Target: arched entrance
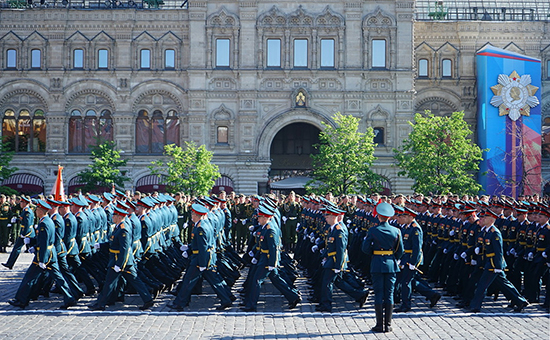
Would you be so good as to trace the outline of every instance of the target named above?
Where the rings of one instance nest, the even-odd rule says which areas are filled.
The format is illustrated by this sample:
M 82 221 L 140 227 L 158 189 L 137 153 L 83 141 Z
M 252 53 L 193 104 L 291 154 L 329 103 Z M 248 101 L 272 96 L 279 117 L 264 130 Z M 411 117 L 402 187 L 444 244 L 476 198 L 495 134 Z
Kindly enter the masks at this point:
M 32 174 L 26 173 L 17 173 L 4 180 L 0 185 L 8 187 L 17 191 L 22 194 L 31 195 L 39 194 L 44 192 L 44 181 L 40 178 Z
M 269 174 L 270 184 L 291 177 L 296 177 L 300 176 L 307 177 L 311 174 L 312 166 L 312 161 L 310 155 L 317 152 L 313 146 L 319 143 L 319 137 L 320 129 L 317 127 L 308 123 L 299 122 L 290 124 L 281 129 L 275 136 L 270 146 L 271 169 Z M 297 187 L 280 190 L 284 193 L 288 191 L 293 190 L 299 193 L 304 193 L 303 185 L 298 182 Z

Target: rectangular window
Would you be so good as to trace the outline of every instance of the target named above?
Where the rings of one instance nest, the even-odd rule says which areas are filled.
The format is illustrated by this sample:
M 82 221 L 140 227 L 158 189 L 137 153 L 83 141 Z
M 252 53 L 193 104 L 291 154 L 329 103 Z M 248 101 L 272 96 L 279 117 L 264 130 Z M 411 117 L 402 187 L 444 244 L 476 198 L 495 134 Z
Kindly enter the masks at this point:
M 452 77 L 452 63 L 450 59 L 444 59 L 442 62 L 442 76 L 445 77 Z
M 230 40 L 228 39 L 217 39 L 216 42 L 216 61 L 215 66 L 218 67 L 229 67 L 230 65 Z
M 386 41 L 384 40 L 372 40 L 372 67 L 375 68 L 385 68 L 386 66 Z
M 83 63 L 84 57 L 83 50 L 81 49 L 75 49 L 73 52 L 73 67 L 76 68 L 83 68 Z
M 8 50 L 7 51 L 7 62 L 6 67 L 9 68 L 16 68 L 17 55 L 17 51 L 14 49 L 10 49 Z
M 109 68 L 108 67 L 108 50 L 106 49 L 102 49 L 98 50 L 98 68 L 103 69 Z
M 170 69 L 176 68 L 175 67 L 175 51 L 171 49 L 167 49 L 169 50 L 165 50 L 165 68 Z
M 428 77 L 428 60 L 426 59 L 421 59 L 419 60 L 418 69 L 418 76 L 421 77 Z
M 295 39 L 294 42 L 294 67 L 307 67 L 308 65 L 308 43 L 307 39 Z
M 150 54 L 150 50 L 146 49 L 142 49 L 140 52 L 140 68 L 143 69 L 150 69 L 151 65 Z
M 280 67 L 281 65 L 281 41 L 278 39 L 268 39 L 267 42 L 267 67 Z
M 217 143 L 220 144 L 228 144 L 228 127 L 224 126 L 219 126 L 217 129 Z
M 33 49 L 31 52 L 31 68 L 32 68 L 36 69 L 41 68 L 41 50 L 37 49 Z
M 332 39 L 322 39 L 321 42 L 321 67 L 333 67 L 335 66 L 334 59 L 335 52 L 334 47 L 334 40 Z

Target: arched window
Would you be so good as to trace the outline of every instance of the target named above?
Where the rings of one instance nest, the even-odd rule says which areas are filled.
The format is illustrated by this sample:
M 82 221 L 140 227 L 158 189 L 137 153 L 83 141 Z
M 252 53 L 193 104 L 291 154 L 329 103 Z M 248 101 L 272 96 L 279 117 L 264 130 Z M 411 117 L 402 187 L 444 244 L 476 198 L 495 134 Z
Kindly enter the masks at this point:
M 46 151 L 46 124 L 43 110 L 37 110 L 31 115 L 28 110 L 20 110 L 18 117 L 13 110 L 7 110 L 4 114 L 4 118 L 2 124 L 2 141 L 7 144 L 7 150 L 18 152 L 26 152 L 37 153 Z
M 99 116 L 97 114 L 95 110 L 91 109 L 87 110 L 83 118 L 81 111 L 75 109 L 71 113 L 71 117 L 69 120 L 69 153 L 87 153 L 91 152 L 92 148 L 107 141 L 113 141 L 113 127 L 111 113 L 109 110 L 103 110 Z
M 418 62 L 418 76 L 421 77 L 427 77 L 429 76 L 428 69 L 428 60 L 426 59 L 420 59 Z
M 452 61 L 449 59 L 443 59 L 442 64 L 442 76 L 445 77 L 452 77 Z
M 218 126 L 217 129 L 217 144 L 228 144 L 228 127 L 226 126 Z
M 165 120 L 165 118 L 160 110 L 155 110 L 152 115 L 146 110 L 139 110 L 136 122 L 136 153 L 149 154 L 161 154 L 164 150 L 164 145 L 173 144 L 179 145 L 179 120 L 175 111 L 170 109 Z

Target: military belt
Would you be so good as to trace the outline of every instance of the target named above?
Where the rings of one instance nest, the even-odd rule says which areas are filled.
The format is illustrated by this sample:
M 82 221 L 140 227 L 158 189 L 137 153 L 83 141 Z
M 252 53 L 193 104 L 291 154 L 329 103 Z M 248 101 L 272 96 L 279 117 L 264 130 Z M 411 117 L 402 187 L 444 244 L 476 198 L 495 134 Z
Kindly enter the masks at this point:
M 337 254 L 336 250 L 335 252 L 331 252 L 326 255 L 330 256 L 335 256 Z
M 192 254 L 198 254 L 199 252 L 199 250 L 194 250 L 193 249 Z
M 51 249 L 55 246 L 53 245 L 49 245 L 48 247 L 47 245 L 47 249 Z M 40 247 L 35 248 L 38 250 L 40 250 Z
M 491 253 L 484 255 L 489 258 L 492 257 L 496 256 L 495 255 L 495 253 Z
M 297 219 L 299 217 L 288 217 L 288 219 L 293 220 Z
M 9 218 L 7 217 L 0 217 L 0 220 L 6 220 Z
M 404 253 L 412 254 L 413 252 L 413 250 L 408 250 L 406 249 L 405 248 Z
M 536 248 L 537 253 L 538 252 L 542 252 L 546 250 L 546 248 Z
M 261 252 L 264 253 L 269 253 L 269 250 L 267 250 L 261 249 Z
M 375 250 L 374 252 L 373 250 L 373 255 L 379 255 L 383 256 L 388 255 L 393 255 L 394 253 L 393 251 L 389 250 L 388 251 L 382 250 Z
M 117 254 L 121 252 L 119 250 L 109 249 L 109 252 Z

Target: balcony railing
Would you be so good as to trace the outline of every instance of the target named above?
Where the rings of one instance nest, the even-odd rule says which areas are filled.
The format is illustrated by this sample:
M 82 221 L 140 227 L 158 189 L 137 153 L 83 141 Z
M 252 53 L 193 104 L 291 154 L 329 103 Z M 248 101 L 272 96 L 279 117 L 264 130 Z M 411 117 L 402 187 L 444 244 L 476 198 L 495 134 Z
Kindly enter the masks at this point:
M 141 9 L 145 10 L 150 9 L 188 9 L 188 0 L 98 0 L 93 1 L 89 0 L 0 0 L 0 9 L 33 9 L 38 8 L 42 9 L 57 8 L 92 10 L 105 10 L 128 9 Z

